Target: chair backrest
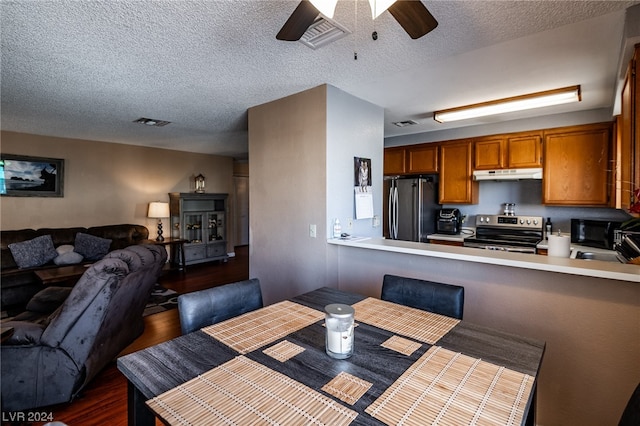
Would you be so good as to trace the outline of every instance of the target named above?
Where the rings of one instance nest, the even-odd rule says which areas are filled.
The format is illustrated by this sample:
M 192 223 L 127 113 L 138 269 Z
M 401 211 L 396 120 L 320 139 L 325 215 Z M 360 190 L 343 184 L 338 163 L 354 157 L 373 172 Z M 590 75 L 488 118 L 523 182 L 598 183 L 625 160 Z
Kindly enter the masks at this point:
M 217 323 L 225 320 L 263 307 L 263 302 L 259 279 L 251 279 L 186 294 L 178 296 L 178 307 L 182 333 L 186 334 L 198 330 L 203 327 Z
M 640 425 L 640 383 L 635 389 L 628 402 L 623 413 L 619 422 L 619 426 L 636 426 Z
M 140 245 L 132 248 L 114 251 L 89 267 L 72 290 L 43 333 L 41 342 L 52 347 L 61 347 L 83 370 L 87 382 L 100 368 L 113 358 L 144 331 L 143 311 L 167 257 L 164 247 L 153 245 Z
M 383 281 L 381 299 L 411 307 L 459 319 L 463 318 L 464 296 L 464 287 L 454 285 L 432 282 L 424 280 L 403 277 L 392 275 L 385 275 Z

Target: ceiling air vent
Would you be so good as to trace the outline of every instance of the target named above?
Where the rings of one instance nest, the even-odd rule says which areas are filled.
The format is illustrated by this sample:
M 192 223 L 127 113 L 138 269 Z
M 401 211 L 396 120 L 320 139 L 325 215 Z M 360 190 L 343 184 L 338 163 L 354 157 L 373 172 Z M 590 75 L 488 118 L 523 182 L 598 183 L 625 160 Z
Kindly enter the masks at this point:
M 138 119 L 133 121 L 135 123 L 144 124 L 148 126 L 154 126 L 161 127 L 171 123 L 169 121 L 165 121 L 141 117 L 141 118 Z
M 346 36 L 352 32 L 340 24 L 321 15 L 320 15 L 314 23 L 310 25 L 299 41 L 312 49 L 316 49 Z
M 399 127 L 403 127 L 420 124 L 416 121 L 412 120 L 407 120 L 405 121 L 404 121 L 395 122 L 391 123 Z

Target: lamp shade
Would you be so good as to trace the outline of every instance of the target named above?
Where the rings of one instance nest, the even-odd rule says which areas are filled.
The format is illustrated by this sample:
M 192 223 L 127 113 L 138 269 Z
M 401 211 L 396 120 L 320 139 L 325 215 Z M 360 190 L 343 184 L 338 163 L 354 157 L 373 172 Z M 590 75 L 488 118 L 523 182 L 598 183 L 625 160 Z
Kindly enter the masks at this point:
M 151 218 L 167 218 L 170 216 L 169 203 L 165 202 L 149 202 L 148 217 Z

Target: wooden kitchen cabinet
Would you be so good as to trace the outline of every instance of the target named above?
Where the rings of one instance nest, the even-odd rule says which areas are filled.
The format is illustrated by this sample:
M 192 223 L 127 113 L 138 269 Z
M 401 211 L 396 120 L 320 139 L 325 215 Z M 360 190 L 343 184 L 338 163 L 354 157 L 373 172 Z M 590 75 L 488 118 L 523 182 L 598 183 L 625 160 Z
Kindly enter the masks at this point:
M 474 139 L 475 149 L 475 155 L 474 168 L 477 170 L 489 170 L 519 168 L 529 168 L 542 167 L 542 132 L 533 132 L 499 135 Z
M 634 190 L 640 187 L 640 105 L 639 101 L 636 64 L 640 57 L 640 45 L 636 45 L 634 55 L 628 66 L 621 94 L 621 115 L 617 117 L 617 135 L 615 147 L 616 172 L 615 187 L 612 207 L 623 209 L 628 211 L 632 204 L 640 202 L 634 195 Z
M 475 204 L 478 200 L 478 182 L 472 180 L 473 146 L 473 141 L 469 140 L 465 141 L 445 142 L 440 145 L 440 157 L 439 200 L 440 204 Z
M 438 172 L 438 145 L 433 143 L 429 143 L 427 144 L 422 144 L 408 147 L 407 150 L 408 161 L 407 162 L 409 174 L 430 174 Z
M 531 168 L 542 167 L 542 132 L 532 132 L 530 133 L 521 133 L 507 136 L 507 168 Z
M 384 175 L 405 175 L 432 174 L 438 172 L 438 145 L 434 143 L 426 143 L 424 144 L 386 148 L 384 151 Z
M 406 147 L 392 147 L 384 149 L 384 156 L 383 175 L 401 175 L 406 173 Z
M 544 132 L 543 203 L 553 205 L 596 206 L 609 206 L 609 196 L 610 168 L 609 157 L 612 127 L 610 122 L 591 125 L 575 126 L 548 130 Z
M 492 170 L 505 168 L 507 146 L 505 137 L 499 135 L 497 136 L 474 139 L 475 149 L 475 155 L 474 168 L 477 170 Z

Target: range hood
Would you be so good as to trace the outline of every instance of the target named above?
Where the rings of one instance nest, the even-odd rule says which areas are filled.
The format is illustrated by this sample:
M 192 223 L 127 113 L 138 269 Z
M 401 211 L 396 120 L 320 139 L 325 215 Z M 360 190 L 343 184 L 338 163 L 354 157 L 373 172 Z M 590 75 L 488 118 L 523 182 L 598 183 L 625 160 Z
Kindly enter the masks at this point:
M 490 170 L 474 171 L 473 176 L 474 180 L 479 181 L 490 180 L 494 181 L 505 180 L 523 180 L 528 179 L 530 180 L 535 179 L 539 180 L 542 179 L 543 172 L 542 168 L 524 168 L 520 169 L 506 169 Z

